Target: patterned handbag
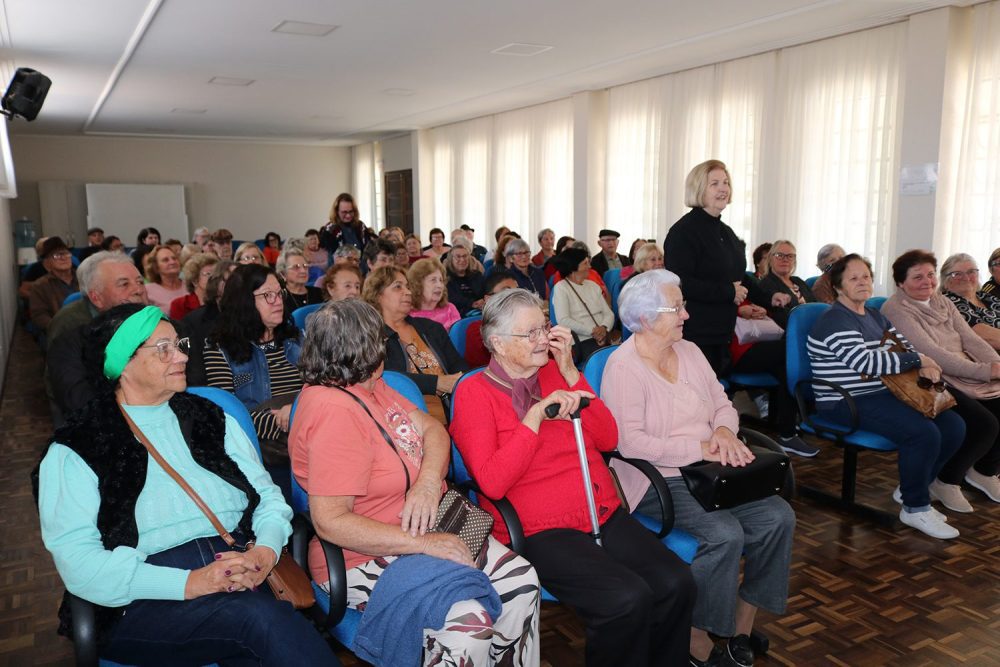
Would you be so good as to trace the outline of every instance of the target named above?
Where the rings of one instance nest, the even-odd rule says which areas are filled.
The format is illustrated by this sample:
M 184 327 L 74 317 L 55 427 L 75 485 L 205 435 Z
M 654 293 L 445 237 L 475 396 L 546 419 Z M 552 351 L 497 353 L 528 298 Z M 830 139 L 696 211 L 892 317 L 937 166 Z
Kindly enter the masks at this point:
M 494 521 L 492 516 L 473 503 L 455 488 L 449 488 L 442 497 L 437 510 L 437 517 L 432 529 L 433 532 L 444 532 L 457 535 L 469 549 L 478 568 L 482 569 L 485 563 L 487 548 L 487 539 L 491 532 Z

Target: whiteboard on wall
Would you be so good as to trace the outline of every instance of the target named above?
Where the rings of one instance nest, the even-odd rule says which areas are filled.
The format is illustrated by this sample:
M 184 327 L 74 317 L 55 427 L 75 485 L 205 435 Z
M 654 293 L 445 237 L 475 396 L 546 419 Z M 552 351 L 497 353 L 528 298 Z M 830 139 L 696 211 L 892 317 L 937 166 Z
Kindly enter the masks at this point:
M 161 235 L 161 242 L 174 237 L 186 243 L 190 238 L 185 203 L 184 186 L 179 184 L 160 185 L 138 184 L 86 184 L 86 190 L 88 227 L 101 227 L 106 234 L 119 236 L 127 247 L 135 245 L 139 230 L 148 227 L 156 227 Z

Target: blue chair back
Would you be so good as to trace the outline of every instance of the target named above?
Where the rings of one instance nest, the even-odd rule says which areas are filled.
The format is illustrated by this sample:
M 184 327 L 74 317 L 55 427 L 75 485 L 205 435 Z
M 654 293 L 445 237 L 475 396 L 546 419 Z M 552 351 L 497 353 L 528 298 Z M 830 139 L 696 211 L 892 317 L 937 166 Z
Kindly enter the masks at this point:
M 306 327 L 308 316 L 323 306 L 323 302 L 316 304 L 311 304 L 295 309 L 291 314 L 295 325 L 300 329 L 304 331 Z
M 794 396 L 797 383 L 812 378 L 811 364 L 807 352 L 807 338 L 816 321 L 831 307 L 827 304 L 815 303 L 807 303 L 794 308 L 790 314 L 786 331 L 786 373 L 789 392 Z M 812 390 L 809 386 L 806 391 L 807 399 L 812 400 Z
M 484 275 L 488 275 L 491 271 L 493 267 L 495 259 L 491 258 L 487 258 L 483 263 L 484 271 Z
M 888 297 L 880 296 L 874 296 L 866 300 L 866 307 L 872 308 L 876 310 L 881 310 L 882 305 L 884 304 Z
M 317 281 L 325 275 L 325 269 L 315 266 L 310 266 L 308 270 L 309 272 L 307 280 L 310 285 L 314 286 Z
M 263 251 L 266 246 L 266 240 L 264 239 L 256 239 L 254 242 L 257 247 L 262 251 Z
M 471 477 L 468 472 L 461 455 L 458 450 L 452 438 L 452 458 L 450 470 L 450 476 L 453 481 L 458 484 L 470 481 Z M 452 399 L 448 418 L 449 424 L 453 422 L 455 413 L 460 397 L 459 387 L 469 378 L 483 372 L 486 368 L 478 368 L 470 371 L 461 376 L 453 388 Z
M 233 394 L 217 387 L 199 386 L 188 387 L 187 392 L 209 400 L 221 407 L 225 413 L 236 419 L 242 429 L 257 451 L 258 456 L 261 456 L 260 446 L 252 419 L 247 409 L 239 399 Z
M 556 326 L 558 324 L 553 305 L 553 300 L 555 287 L 552 285 L 549 290 L 548 300 L 549 308 L 548 314 L 550 323 L 552 326 Z
M 806 278 L 804 282 L 805 282 L 807 286 L 811 289 L 820 276 L 816 275 L 818 276 L 813 276 Z
M 424 398 L 420 390 L 414 382 L 404 374 L 393 371 L 383 371 L 383 378 L 388 386 L 395 390 L 421 410 L 427 413 L 427 406 Z
M 612 296 L 613 304 L 615 301 L 615 288 L 621 284 L 621 269 L 608 269 L 602 276 L 602 278 L 608 291 L 610 296 Z M 617 309 L 613 306 L 615 310 Z
M 82 293 L 78 291 L 69 294 L 64 300 L 61 306 L 66 306 L 72 303 L 81 299 L 82 297 Z
M 460 355 L 464 358 L 466 350 L 466 340 L 468 329 L 472 323 L 483 320 L 481 315 L 466 317 L 454 323 L 448 332 L 451 342 Z
M 605 366 L 612 353 L 619 348 L 617 344 L 598 349 L 586 361 L 583 372 L 585 378 L 595 393 L 600 397 L 600 391 L 602 378 Z

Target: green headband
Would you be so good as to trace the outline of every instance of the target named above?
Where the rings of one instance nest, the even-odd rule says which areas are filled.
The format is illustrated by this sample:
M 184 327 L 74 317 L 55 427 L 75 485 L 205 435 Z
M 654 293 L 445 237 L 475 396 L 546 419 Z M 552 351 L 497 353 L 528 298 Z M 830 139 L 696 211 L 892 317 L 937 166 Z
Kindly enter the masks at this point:
M 128 362 L 138 348 L 153 332 L 161 319 L 167 319 L 160 308 L 156 306 L 147 306 L 141 310 L 128 317 L 115 332 L 106 347 L 104 354 L 105 359 L 103 373 L 106 378 L 113 381 L 119 378 Z

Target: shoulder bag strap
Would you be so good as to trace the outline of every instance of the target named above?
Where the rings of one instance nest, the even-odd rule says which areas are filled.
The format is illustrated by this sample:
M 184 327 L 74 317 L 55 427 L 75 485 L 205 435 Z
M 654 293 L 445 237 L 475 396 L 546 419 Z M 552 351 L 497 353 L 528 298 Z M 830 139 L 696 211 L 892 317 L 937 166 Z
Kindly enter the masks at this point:
M 599 324 L 587 305 L 575 288 L 570 280 L 567 278 L 564 280 L 572 290 L 579 300 L 594 323 L 596 327 L 603 326 Z
M 409 471 L 393 440 L 379 421 L 374 416 L 366 404 L 356 396 L 342 387 L 334 385 L 329 385 L 333 388 L 341 391 L 349 396 L 362 407 L 375 424 L 386 443 L 399 458 L 403 468 L 406 481 L 406 492 L 410 490 L 411 483 Z
M 169 465 L 134 422 L 119 400 L 118 406 L 130 429 L 136 438 L 146 449 L 156 462 L 187 494 L 208 519 L 227 545 L 231 548 L 238 548 L 237 542 L 221 523 L 217 517 L 196 492 L 180 475 L 173 467 Z

